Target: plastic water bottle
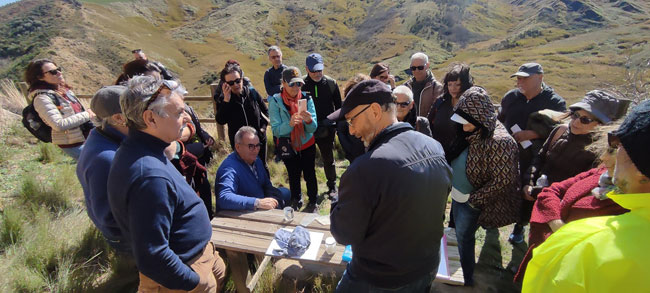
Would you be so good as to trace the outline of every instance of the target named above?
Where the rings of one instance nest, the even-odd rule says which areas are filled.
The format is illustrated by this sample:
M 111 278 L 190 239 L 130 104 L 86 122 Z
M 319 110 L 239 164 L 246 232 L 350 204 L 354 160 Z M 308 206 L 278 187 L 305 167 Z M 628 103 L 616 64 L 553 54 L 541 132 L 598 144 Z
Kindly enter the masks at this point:
M 350 262 L 352 258 L 352 250 L 351 245 L 347 245 L 344 250 L 342 257 L 342 260 L 348 262 Z
M 545 187 L 549 186 L 549 183 L 546 175 L 544 174 L 542 174 L 536 181 L 536 186 Z

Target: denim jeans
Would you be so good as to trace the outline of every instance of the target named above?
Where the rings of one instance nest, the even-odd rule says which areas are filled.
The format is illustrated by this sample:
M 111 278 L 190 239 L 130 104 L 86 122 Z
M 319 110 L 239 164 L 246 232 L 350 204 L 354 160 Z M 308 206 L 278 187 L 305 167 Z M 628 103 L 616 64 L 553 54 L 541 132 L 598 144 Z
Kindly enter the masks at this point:
M 475 265 L 475 233 L 478 228 L 478 219 L 481 211 L 470 206 L 468 202 L 463 203 L 459 203 L 452 199 L 452 209 L 454 218 L 456 234 L 458 245 L 461 266 L 463 271 L 465 285 L 469 286 L 473 285 L 473 273 Z
M 435 278 L 435 274 L 428 274 L 406 285 L 396 288 L 382 288 L 374 286 L 362 280 L 356 278 L 350 274 L 348 269 L 346 269 L 334 292 L 341 293 L 347 292 L 362 293 L 366 292 L 379 293 L 399 293 L 422 292 L 429 292 L 433 281 Z

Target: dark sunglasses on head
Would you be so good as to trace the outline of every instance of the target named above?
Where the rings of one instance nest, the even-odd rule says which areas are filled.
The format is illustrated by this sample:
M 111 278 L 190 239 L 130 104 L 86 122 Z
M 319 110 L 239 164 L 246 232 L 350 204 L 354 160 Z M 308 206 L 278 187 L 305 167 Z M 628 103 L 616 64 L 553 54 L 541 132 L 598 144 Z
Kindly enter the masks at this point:
M 420 70 L 424 70 L 425 66 L 423 65 L 419 66 L 412 66 L 410 67 L 411 71 Z
M 302 87 L 303 83 L 299 82 L 292 82 L 288 84 L 290 87 Z
M 248 149 L 251 151 L 253 151 L 262 147 L 262 144 L 260 143 L 256 144 L 247 144 Z
M 598 120 L 590 118 L 586 116 L 580 116 L 580 114 L 576 112 L 572 112 L 571 115 L 572 119 L 579 119 L 579 121 L 583 124 L 588 124 Z
M 608 143 L 608 153 L 612 154 L 613 153 L 617 150 L 620 144 L 621 143 L 619 138 L 611 132 L 610 131 L 607 135 Z
M 234 86 L 232 85 L 237 84 L 241 82 L 241 78 L 237 78 L 237 79 L 230 81 L 224 81 L 230 86 Z
M 52 75 L 56 75 L 60 72 L 62 72 L 62 68 L 60 67 L 58 68 L 57 68 L 51 70 L 43 72 L 46 73 L 50 73 Z
M 410 102 L 396 102 L 397 106 L 404 108 L 406 108 L 412 103 Z
M 151 96 L 151 98 L 147 101 L 145 109 L 148 109 L 152 103 L 156 100 L 162 91 L 164 89 L 173 90 L 178 87 L 178 83 L 174 82 L 176 81 L 163 80 L 162 84 L 159 87 Z

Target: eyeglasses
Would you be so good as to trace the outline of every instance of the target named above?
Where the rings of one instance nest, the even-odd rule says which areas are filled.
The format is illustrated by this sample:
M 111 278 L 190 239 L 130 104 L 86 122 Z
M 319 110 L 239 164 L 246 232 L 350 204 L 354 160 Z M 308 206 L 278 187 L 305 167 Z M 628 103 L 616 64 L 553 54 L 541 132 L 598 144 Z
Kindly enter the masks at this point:
M 406 108 L 412 103 L 410 102 L 396 102 L 397 106 L 398 106 L 402 108 Z
M 425 66 L 423 65 L 419 66 L 412 66 L 410 67 L 411 71 L 420 70 L 424 70 Z
M 60 67 L 58 68 L 57 68 L 47 71 L 43 72 L 43 74 L 48 73 L 50 73 L 52 75 L 56 75 L 60 72 L 62 72 L 62 68 Z
M 237 78 L 237 79 L 230 81 L 224 81 L 230 86 L 234 86 L 232 85 L 237 84 L 241 82 L 241 78 Z
M 151 96 L 147 102 L 146 105 L 145 109 L 148 109 L 153 102 L 157 99 L 160 94 L 164 89 L 173 90 L 178 87 L 178 83 L 174 82 L 176 81 L 163 80 L 162 84 L 159 87 Z
M 612 154 L 617 150 L 621 143 L 619 137 L 618 137 L 611 132 L 610 131 L 607 135 L 608 143 L 608 147 L 607 152 L 610 154 Z
M 323 71 L 321 70 L 316 70 L 314 71 L 308 70 L 312 73 L 320 73 Z
M 256 149 L 260 149 L 262 146 L 262 144 L 260 143 L 256 144 L 246 144 L 246 145 L 250 151 L 255 151 Z
M 291 87 L 302 87 L 303 83 L 299 82 L 292 82 L 288 84 L 290 88 Z
M 576 112 L 572 112 L 571 115 L 572 119 L 579 119 L 579 121 L 583 124 L 589 124 L 597 120 L 590 118 L 586 116 L 580 116 L 580 114 Z
M 356 118 L 362 113 L 368 109 L 371 105 L 370 103 L 368 106 L 367 106 L 362 110 L 356 114 L 352 117 L 348 119 L 346 119 L 346 122 L 349 124 L 347 125 L 352 125 L 353 120 Z

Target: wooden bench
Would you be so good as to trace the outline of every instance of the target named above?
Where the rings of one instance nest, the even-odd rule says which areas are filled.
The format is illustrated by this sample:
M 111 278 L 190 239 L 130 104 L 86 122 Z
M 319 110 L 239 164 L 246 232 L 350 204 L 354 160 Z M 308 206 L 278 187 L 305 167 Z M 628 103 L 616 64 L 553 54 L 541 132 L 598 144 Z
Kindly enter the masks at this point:
M 305 217 L 314 217 L 309 213 L 295 212 L 293 221 L 285 222 L 282 210 L 269 210 L 267 211 L 220 211 L 212 221 L 212 241 L 216 247 L 225 250 L 234 283 L 238 292 L 252 292 L 264 269 L 269 262 L 271 257 L 265 255 L 276 231 L 281 228 L 293 228 L 301 223 Z M 342 260 L 344 245 L 337 245 L 334 254 L 326 254 L 325 249 L 324 239 L 331 236 L 328 225 L 323 225 L 316 220 L 312 220 L 306 227 L 310 231 L 323 233 L 324 237 L 315 260 L 299 260 L 302 262 L 313 263 L 320 265 L 340 268 L 344 268 L 348 264 Z M 448 279 L 440 276 L 434 281 L 448 284 L 463 285 L 463 276 L 460 266 L 455 235 L 447 235 L 447 248 L 448 258 L 447 262 L 450 275 Z M 246 254 L 253 254 L 259 262 L 258 270 L 253 276 L 249 272 Z

